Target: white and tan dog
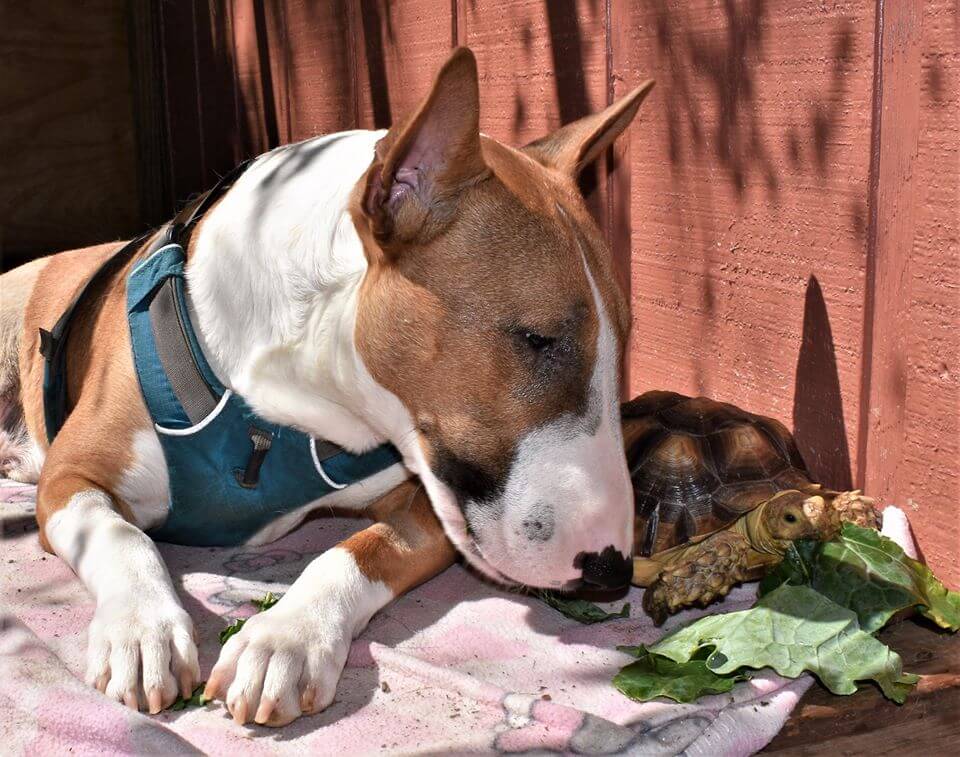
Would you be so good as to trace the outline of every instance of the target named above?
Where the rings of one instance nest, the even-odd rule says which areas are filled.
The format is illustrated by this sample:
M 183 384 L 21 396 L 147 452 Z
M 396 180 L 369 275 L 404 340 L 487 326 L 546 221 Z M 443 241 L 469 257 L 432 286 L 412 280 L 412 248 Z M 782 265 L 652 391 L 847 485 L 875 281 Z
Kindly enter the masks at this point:
M 393 598 L 451 564 L 455 546 L 472 566 L 496 581 L 550 587 L 621 582 L 632 547 L 633 507 L 618 414 L 620 361 L 628 329 L 627 306 L 615 283 L 609 253 L 577 190 L 576 176 L 630 124 L 651 82 L 608 108 L 518 150 L 479 134 L 477 66 L 470 51 L 455 51 L 414 116 L 385 132 L 353 131 L 279 148 L 257 159 L 202 220 L 187 246 L 188 303 L 200 346 L 220 382 L 263 417 L 361 453 L 389 440 L 404 461 L 273 521 L 251 540 L 258 544 L 280 537 L 319 505 L 355 509 L 378 522 L 313 561 L 276 606 L 254 617 L 226 644 L 209 678 L 206 694 L 222 698 L 237 721 L 279 725 L 327 706 L 333 698 L 351 640 Z M 67 347 L 68 418 L 52 444 L 46 442 L 38 332 L 54 323 L 93 272 L 121 245 L 109 244 L 41 259 L 2 276 L 0 392 L 7 416 L 5 472 L 24 481 L 39 478 L 37 513 L 42 544 L 70 564 L 97 601 L 89 635 L 87 680 L 114 699 L 155 713 L 200 681 L 193 629 L 152 540 L 144 533 L 165 522 L 170 501 L 168 468 L 134 370 L 126 311 L 126 264 L 78 313 Z M 425 495 L 407 478 L 419 476 Z

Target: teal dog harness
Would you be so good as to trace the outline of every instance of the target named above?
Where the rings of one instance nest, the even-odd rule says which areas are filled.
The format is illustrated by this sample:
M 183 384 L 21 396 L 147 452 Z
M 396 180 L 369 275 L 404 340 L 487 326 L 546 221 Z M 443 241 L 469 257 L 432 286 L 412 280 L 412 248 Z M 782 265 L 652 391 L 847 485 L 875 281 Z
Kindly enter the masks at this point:
M 170 502 L 167 521 L 148 533 L 158 540 L 188 545 L 225 546 L 243 543 L 276 518 L 360 481 L 401 461 L 396 449 L 387 443 L 358 456 L 290 427 L 270 423 L 256 415 L 243 399 L 219 382 L 201 351 L 187 308 L 184 277 L 185 253 L 177 238 L 201 214 L 207 196 L 185 224 L 171 223 L 158 234 L 144 257 L 134 265 L 127 277 L 127 312 L 136 371 L 144 399 L 162 447 L 169 475 Z M 72 311 L 90 288 L 89 283 L 51 332 L 42 332 L 41 349 L 47 360 L 44 387 L 44 400 L 48 434 L 51 441 L 66 418 L 64 345 Z M 126 247 L 107 262 L 91 283 L 107 268 L 130 254 Z

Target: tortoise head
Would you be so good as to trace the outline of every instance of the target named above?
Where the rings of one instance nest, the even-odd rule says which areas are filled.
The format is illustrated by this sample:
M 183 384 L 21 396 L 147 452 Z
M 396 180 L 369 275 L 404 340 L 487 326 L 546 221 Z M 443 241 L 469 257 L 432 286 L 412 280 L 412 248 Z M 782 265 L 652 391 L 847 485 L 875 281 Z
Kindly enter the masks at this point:
M 769 500 L 763 508 L 761 519 L 762 526 L 766 531 L 768 536 L 778 540 L 789 541 L 806 538 L 820 538 L 822 530 L 822 524 L 825 514 L 825 501 L 821 495 L 810 495 L 797 490 L 787 490 L 779 493 Z

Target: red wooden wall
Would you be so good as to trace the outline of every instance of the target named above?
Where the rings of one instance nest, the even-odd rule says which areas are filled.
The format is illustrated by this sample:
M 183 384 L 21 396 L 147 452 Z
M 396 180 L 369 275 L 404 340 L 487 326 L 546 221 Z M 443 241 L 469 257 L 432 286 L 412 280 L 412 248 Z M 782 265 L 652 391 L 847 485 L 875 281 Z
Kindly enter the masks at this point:
M 858 486 L 909 511 L 924 555 L 956 586 L 960 584 L 960 428 L 960 260 L 958 256 L 960 145 L 960 16 L 953 0 L 903 1 L 701 0 L 361 0 L 317 3 L 301 0 L 159 3 L 172 195 L 182 200 L 242 157 L 286 142 L 344 128 L 384 126 L 416 104 L 452 45 L 470 45 L 481 70 L 482 126 L 491 135 L 517 145 L 597 108 L 649 76 L 659 81 L 636 126 L 582 186 L 614 249 L 633 307 L 634 327 L 627 376 L 631 394 L 655 387 L 711 395 L 781 419 L 793 428 L 813 472 L 831 486 Z

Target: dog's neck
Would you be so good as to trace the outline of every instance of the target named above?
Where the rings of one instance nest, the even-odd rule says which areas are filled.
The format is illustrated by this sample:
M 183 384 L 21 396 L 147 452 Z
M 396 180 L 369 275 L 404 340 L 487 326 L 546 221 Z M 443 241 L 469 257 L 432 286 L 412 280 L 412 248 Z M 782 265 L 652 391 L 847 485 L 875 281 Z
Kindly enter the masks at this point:
M 219 379 L 246 400 L 265 419 L 304 430 L 359 452 L 388 439 L 396 443 L 408 436 L 412 426 L 409 415 L 396 398 L 373 381 L 355 347 L 354 332 L 360 284 L 368 266 L 347 206 L 352 190 L 372 160 L 375 143 L 383 132 L 357 131 L 337 134 L 280 148 L 259 158 L 243 175 L 201 224 L 190 252 L 187 272 L 190 306 L 200 344 Z

